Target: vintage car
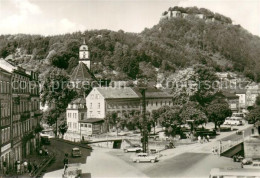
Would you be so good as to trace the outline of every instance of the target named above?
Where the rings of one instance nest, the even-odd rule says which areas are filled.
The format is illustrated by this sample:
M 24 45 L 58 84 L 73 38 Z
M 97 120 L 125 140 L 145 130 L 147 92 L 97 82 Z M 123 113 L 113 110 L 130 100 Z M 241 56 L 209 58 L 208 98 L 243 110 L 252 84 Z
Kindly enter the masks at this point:
M 76 148 L 72 148 L 71 153 L 71 157 L 81 157 L 81 152 L 79 148 L 75 147 Z
M 141 152 L 143 150 L 141 146 L 139 145 L 131 145 L 133 146 L 129 146 L 124 148 L 124 152 L 127 152 L 125 153 L 130 152 Z
M 150 155 L 146 153 L 139 153 L 132 158 L 133 162 L 139 163 L 140 162 L 147 162 L 156 163 L 154 162 L 158 161 L 158 157 L 155 155 Z

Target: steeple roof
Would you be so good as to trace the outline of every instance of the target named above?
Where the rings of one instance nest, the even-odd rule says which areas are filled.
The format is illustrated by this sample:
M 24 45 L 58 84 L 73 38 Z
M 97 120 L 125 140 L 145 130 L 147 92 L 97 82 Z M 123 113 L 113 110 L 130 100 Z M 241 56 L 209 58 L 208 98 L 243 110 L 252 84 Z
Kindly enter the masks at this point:
M 70 77 L 71 81 L 95 81 L 97 80 L 94 75 L 93 75 L 89 69 L 83 62 L 79 62 L 79 63 L 72 73 Z

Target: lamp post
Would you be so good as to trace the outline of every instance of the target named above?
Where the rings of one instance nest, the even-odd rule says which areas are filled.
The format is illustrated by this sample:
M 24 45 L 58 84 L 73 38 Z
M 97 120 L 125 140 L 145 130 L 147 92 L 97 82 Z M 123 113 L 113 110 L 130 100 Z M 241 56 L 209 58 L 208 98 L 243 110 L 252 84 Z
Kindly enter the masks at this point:
M 147 125 L 146 112 L 146 108 L 145 93 L 146 87 L 141 87 L 138 89 L 140 89 L 142 97 L 142 110 L 143 126 L 143 131 L 142 144 L 143 152 L 145 153 L 147 152 L 148 144 L 148 132 Z

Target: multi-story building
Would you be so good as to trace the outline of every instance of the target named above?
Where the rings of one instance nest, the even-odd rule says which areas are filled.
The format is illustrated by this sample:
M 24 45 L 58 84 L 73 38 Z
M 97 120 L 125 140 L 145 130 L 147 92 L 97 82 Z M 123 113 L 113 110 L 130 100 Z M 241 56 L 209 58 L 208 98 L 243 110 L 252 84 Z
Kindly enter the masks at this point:
M 76 99 L 69 104 L 66 110 L 66 118 L 68 129 L 65 135 L 65 139 L 74 141 L 74 139 L 80 139 L 79 135 L 80 133 L 80 126 L 79 122 L 87 117 L 86 115 L 87 113 L 86 102 L 84 98 L 80 98 Z
M 89 94 L 86 98 L 86 104 L 88 109 L 87 113 L 87 117 L 90 118 L 99 118 L 103 119 L 105 118 L 107 113 L 110 112 L 117 112 L 119 116 L 121 116 L 125 113 L 128 113 L 135 110 L 140 110 L 140 98 L 138 95 L 132 88 L 128 87 L 121 87 L 117 88 L 109 87 L 95 87 Z
M 246 93 L 247 107 L 250 106 L 254 106 L 255 104 L 256 99 L 260 92 L 260 88 L 259 88 L 258 84 L 252 84 L 248 86 L 247 87 Z
M 223 96 L 226 98 L 226 102 L 228 103 L 230 108 L 232 112 L 238 112 L 239 110 L 239 96 L 238 96 L 233 93 L 231 93 L 227 91 L 222 91 Z
M 146 107 L 146 111 L 152 112 L 152 110 L 155 110 L 161 108 L 163 106 L 173 106 L 172 97 L 171 95 L 166 92 L 163 91 L 156 88 L 147 88 L 145 92 Z M 140 101 L 141 103 L 142 96 L 138 88 L 135 88 L 134 90 L 138 95 L 140 97 Z
M 36 149 L 36 138 L 39 138 L 37 133 L 35 133 L 35 128 L 39 122 L 39 118 L 41 114 L 39 102 L 39 89 L 38 74 L 34 72 L 29 72 L 22 68 L 17 66 L 15 66 L 0 58 L 0 63 L 3 68 L 8 71 L 12 75 L 11 80 L 11 107 L 11 119 L 12 117 L 10 134 L 11 136 L 11 145 L 12 153 L 10 159 L 11 164 L 14 165 L 15 161 L 21 160 L 31 153 Z
M 234 94 L 239 97 L 239 111 L 243 111 L 242 110 L 247 108 L 247 103 L 246 94 L 246 90 L 241 89 L 239 90 L 235 90 Z
M 11 163 L 11 135 L 11 120 L 12 122 L 11 115 L 11 75 L 12 74 L 0 67 L 0 150 L 0 169 L 4 168 L 3 167 L 3 165 L 4 161 L 8 169 L 9 168 Z

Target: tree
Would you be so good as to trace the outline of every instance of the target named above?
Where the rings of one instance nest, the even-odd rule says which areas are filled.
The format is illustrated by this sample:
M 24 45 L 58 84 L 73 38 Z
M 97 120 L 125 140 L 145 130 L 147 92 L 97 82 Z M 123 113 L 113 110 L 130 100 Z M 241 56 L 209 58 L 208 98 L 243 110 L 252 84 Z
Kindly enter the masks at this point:
M 208 120 L 205 113 L 201 110 L 201 106 L 198 103 L 194 102 L 187 102 L 183 107 L 180 112 L 180 116 L 182 120 L 182 121 L 187 123 L 191 122 L 194 124 L 191 124 L 191 131 L 193 131 L 193 127 L 195 126 L 195 127 L 199 125 L 207 122 Z
M 112 112 L 108 112 L 106 115 L 106 120 L 108 123 L 109 124 L 110 124 L 114 127 L 116 127 L 117 135 L 118 133 L 118 127 L 120 124 L 120 122 L 121 118 L 117 116 L 119 115 L 114 111 Z
M 195 71 L 195 76 L 192 77 L 192 79 L 197 85 L 197 90 L 193 96 L 191 96 L 191 100 L 194 101 L 198 102 L 201 106 L 204 106 L 212 101 L 215 93 L 214 86 L 214 82 L 219 80 L 215 73 L 213 68 L 205 66 L 206 65 L 197 65 L 194 67 Z
M 67 132 L 68 128 L 67 124 L 68 123 L 64 122 L 60 125 L 59 126 L 59 133 L 63 134 L 62 135 L 62 139 L 63 138 L 65 133 Z
M 215 129 L 217 129 L 217 125 L 219 127 L 224 121 L 226 117 L 228 117 L 232 115 L 232 112 L 230 108 L 229 107 L 228 103 L 223 100 L 221 100 L 217 99 L 219 100 L 214 100 L 206 109 L 207 114 L 210 121 L 213 121 L 215 125 Z
M 252 123 L 257 123 L 255 122 L 260 121 L 260 106 L 258 106 L 256 107 L 249 112 L 249 113 L 246 117 L 246 119 L 252 121 Z
M 260 106 L 260 96 L 258 96 L 257 95 L 256 100 L 255 102 L 256 106 Z
M 159 118 L 160 118 L 160 112 L 159 114 L 158 110 L 153 110 L 152 112 L 151 119 L 152 125 L 154 128 L 154 135 L 155 133 L 155 127 Z
M 41 100 L 43 107 L 46 103 L 48 105 L 50 109 L 45 114 L 45 118 L 50 126 L 56 123 L 56 137 L 57 135 L 58 123 L 58 119 L 61 115 L 61 114 L 65 112 L 68 105 L 76 96 L 77 95 L 75 91 L 70 89 L 69 86 L 69 79 L 64 70 L 58 69 L 56 68 L 49 72 L 45 79 L 43 83 L 43 87 L 41 91 Z

